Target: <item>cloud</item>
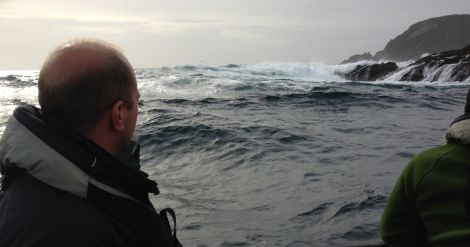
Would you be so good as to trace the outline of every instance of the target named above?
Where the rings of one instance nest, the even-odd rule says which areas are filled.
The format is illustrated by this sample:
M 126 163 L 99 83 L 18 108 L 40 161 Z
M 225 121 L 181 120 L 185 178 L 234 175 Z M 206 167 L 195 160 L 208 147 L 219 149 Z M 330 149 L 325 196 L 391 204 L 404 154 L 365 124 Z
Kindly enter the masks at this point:
M 292 1 L 272 0 L 219 0 L 179 1 L 156 0 L 127 1 L 95 0 L 72 1 L 50 0 L 37 1 L 19 0 L 0 0 L 0 33 L 4 34 L 0 40 L 0 54 L 7 59 L 0 60 L 3 65 L 17 61 L 33 61 L 42 59 L 43 54 L 55 45 L 76 37 L 92 37 L 104 39 L 123 46 L 140 66 L 147 66 L 197 62 L 201 60 L 221 64 L 226 63 L 253 62 L 266 60 L 287 59 L 294 61 L 305 61 L 314 60 L 328 62 L 337 62 L 352 54 L 369 50 L 373 52 L 384 47 L 386 42 L 397 35 L 415 22 L 431 17 L 456 12 L 470 12 L 469 0 L 454 0 L 451 4 L 438 0 L 417 1 L 412 3 L 406 0 L 387 1 L 364 0 L 358 5 L 357 1 L 343 0 L 296 0 Z

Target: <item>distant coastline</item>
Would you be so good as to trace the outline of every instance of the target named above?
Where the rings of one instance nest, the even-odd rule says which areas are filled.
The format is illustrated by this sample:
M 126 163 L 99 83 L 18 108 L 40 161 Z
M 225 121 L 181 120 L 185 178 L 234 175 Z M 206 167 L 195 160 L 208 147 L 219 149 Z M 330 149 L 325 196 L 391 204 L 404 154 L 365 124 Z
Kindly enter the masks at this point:
M 338 73 L 347 80 L 368 81 L 382 80 L 399 81 L 456 81 L 461 82 L 470 80 L 470 31 L 470 15 L 465 14 L 463 15 L 450 15 L 428 19 L 411 25 L 407 30 L 395 38 L 388 42 L 384 49 L 373 55 L 369 52 L 361 54 L 354 55 L 343 61 L 341 64 L 359 63 L 353 70 L 346 73 Z M 403 62 L 408 61 L 405 66 L 399 66 L 396 62 Z M 370 61 L 361 64 L 360 61 Z
M 456 15 L 458 14 L 432 18 L 413 24 L 405 31 L 387 43 L 384 49 L 373 55 L 369 52 L 354 55 L 343 61 L 342 64 L 356 62 L 364 60 L 372 60 L 377 61 L 384 60 L 397 62 L 401 62 L 411 60 L 417 60 L 423 57 L 423 55 L 430 54 L 452 50 L 460 49 L 470 44 L 470 18 L 469 14 Z

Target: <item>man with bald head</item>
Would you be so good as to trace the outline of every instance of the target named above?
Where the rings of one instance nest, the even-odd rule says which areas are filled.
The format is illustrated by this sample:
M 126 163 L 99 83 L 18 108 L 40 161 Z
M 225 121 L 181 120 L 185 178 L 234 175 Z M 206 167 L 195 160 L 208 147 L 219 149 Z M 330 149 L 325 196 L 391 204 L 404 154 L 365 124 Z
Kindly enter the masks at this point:
M 75 41 L 59 48 L 51 54 L 42 67 L 38 81 L 39 103 L 43 113 L 60 119 L 74 129 L 84 134 L 112 154 L 116 154 L 120 147 L 128 145 L 136 124 L 139 94 L 133 69 L 125 57 L 115 48 L 107 44 L 89 41 Z
M 105 42 L 93 40 L 75 40 L 57 48 L 46 60 L 41 69 L 38 84 L 38 94 L 40 109 L 30 105 L 19 106 L 9 120 L 0 142 L 0 170 L 3 175 L 0 190 L 0 246 L 170 246 L 181 246 L 176 238 L 176 230 L 172 230 L 167 217 L 168 212 L 174 218 L 172 209 L 165 209 L 158 215 L 149 199 L 148 193 L 158 194 L 157 184 L 139 170 L 138 148 L 130 141 L 136 125 L 139 95 L 135 75 L 129 62 L 116 47 Z

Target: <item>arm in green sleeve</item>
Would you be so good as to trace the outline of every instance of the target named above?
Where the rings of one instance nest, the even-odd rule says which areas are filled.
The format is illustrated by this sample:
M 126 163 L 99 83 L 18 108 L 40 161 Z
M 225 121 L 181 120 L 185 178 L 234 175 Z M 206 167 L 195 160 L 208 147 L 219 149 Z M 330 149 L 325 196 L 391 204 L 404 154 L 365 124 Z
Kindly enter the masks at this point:
M 404 170 L 395 185 L 392 191 L 383 213 L 381 223 L 381 237 L 388 246 L 431 246 L 427 243 L 426 236 L 426 230 L 416 211 L 412 193 L 414 187 L 412 183 L 413 179 L 412 177 L 413 163 L 410 163 Z

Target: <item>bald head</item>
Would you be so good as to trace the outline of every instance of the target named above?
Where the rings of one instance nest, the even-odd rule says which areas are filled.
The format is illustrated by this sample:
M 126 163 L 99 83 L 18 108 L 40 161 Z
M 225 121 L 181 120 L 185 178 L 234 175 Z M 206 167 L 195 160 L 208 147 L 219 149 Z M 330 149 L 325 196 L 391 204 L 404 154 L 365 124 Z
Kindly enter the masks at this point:
M 43 113 L 60 120 L 71 127 L 82 132 L 87 132 L 97 123 L 102 115 L 113 106 L 116 101 L 122 100 L 128 108 L 132 107 L 132 95 L 136 88 L 136 79 L 132 68 L 128 61 L 117 48 L 105 42 L 93 40 L 75 40 L 59 47 L 51 53 L 44 63 L 40 72 L 38 85 L 39 93 L 39 103 Z

